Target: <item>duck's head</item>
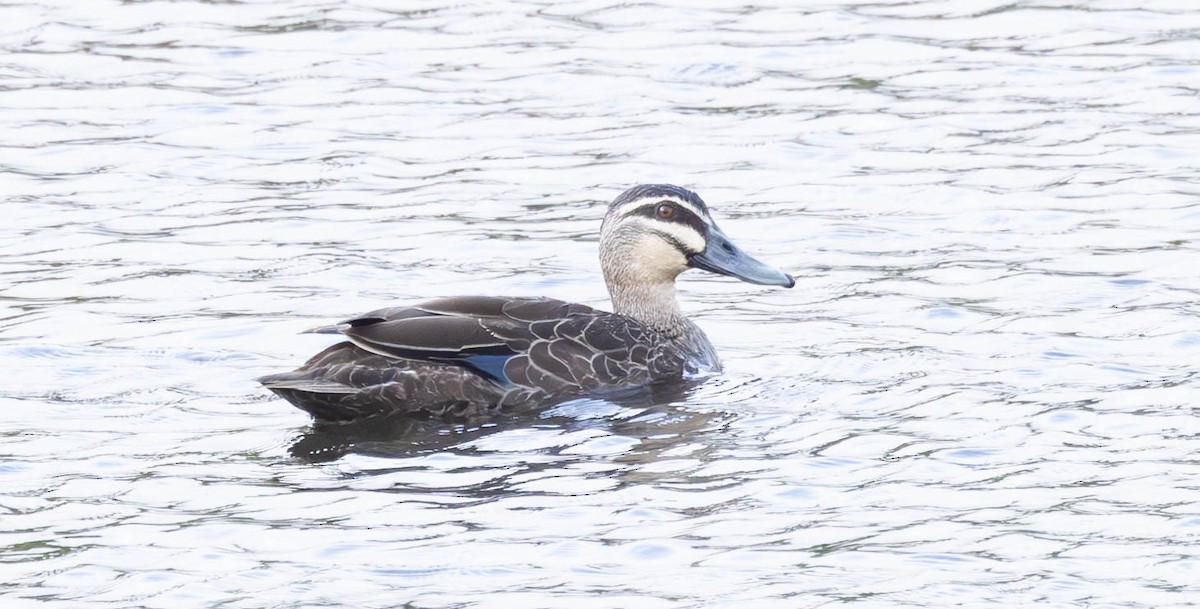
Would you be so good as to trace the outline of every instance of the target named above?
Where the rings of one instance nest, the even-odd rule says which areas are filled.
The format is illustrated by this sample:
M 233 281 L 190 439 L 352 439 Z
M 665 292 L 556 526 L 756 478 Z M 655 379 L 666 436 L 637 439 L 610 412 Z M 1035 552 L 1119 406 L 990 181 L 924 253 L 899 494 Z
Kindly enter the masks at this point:
M 678 275 L 690 267 L 729 276 L 754 284 L 793 287 L 795 282 L 792 276 L 759 261 L 742 251 L 717 226 L 701 198 L 693 192 L 677 186 L 652 184 L 636 186 L 624 192 L 612 202 L 603 221 L 601 233 L 601 264 L 610 289 L 630 284 L 672 284 Z

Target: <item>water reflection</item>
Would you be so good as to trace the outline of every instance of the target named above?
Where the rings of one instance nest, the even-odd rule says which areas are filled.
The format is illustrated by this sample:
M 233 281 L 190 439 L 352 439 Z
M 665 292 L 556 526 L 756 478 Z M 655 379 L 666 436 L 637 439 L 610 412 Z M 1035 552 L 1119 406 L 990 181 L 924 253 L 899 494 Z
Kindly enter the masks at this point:
M 289 454 L 310 464 L 332 461 L 349 454 L 399 458 L 444 450 L 479 451 L 477 440 L 508 430 L 530 428 L 568 432 L 575 430 L 602 428 L 607 434 L 650 439 L 646 450 L 631 454 L 646 454 L 661 450 L 669 438 L 684 441 L 702 429 L 708 429 L 719 416 L 709 412 L 687 412 L 686 405 L 687 397 L 701 385 L 701 381 L 688 381 L 612 391 L 602 398 L 590 397 L 496 416 L 485 424 L 468 426 L 426 416 L 416 416 L 406 413 L 340 424 L 316 422 L 289 447 Z

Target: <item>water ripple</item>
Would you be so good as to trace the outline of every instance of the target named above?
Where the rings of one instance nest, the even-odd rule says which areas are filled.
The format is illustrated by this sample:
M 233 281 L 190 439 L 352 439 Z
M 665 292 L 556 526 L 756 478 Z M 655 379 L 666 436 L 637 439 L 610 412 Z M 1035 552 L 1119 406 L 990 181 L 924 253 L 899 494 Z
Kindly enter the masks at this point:
M 3 606 L 653 607 L 942 606 L 1176 607 L 1194 602 L 1200 516 L 1196 492 L 1198 352 L 1197 52 L 1200 11 L 1173 0 L 1052 5 L 1010 1 L 789 4 L 564 2 L 430 3 L 404 9 L 369 3 L 88 3 L 45 0 L 6 7 L 0 30 L 0 188 L 6 218 L 0 230 L 0 407 L 0 536 Z M 252 377 L 291 366 L 327 343 L 298 331 L 389 303 L 462 293 L 543 294 L 605 306 L 595 255 L 596 230 L 607 200 L 630 184 L 666 181 L 696 187 L 738 243 L 797 275 L 796 290 L 774 292 L 716 277 L 683 277 L 684 304 L 723 352 L 727 373 L 679 391 L 574 402 L 473 427 L 409 420 L 323 428 L 260 390 Z

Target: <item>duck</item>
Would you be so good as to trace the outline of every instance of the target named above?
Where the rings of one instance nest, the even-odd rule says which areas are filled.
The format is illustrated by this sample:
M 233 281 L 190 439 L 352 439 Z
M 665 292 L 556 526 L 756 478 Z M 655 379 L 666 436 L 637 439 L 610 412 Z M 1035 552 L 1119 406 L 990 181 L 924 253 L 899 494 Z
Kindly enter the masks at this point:
M 478 424 L 502 412 L 626 389 L 666 384 L 720 372 L 721 362 L 706 334 L 682 312 L 677 298 L 676 277 L 692 268 L 766 286 L 794 287 L 793 276 L 755 259 L 736 246 L 717 225 L 704 201 L 693 191 L 671 184 L 643 184 L 625 190 L 610 203 L 600 227 L 600 267 L 612 304 L 612 312 L 546 297 L 459 296 L 435 299 L 418 304 L 380 309 L 307 332 L 342 336 L 343 341 L 322 350 L 294 371 L 267 375 L 256 379 L 266 388 L 312 416 L 319 423 L 355 422 L 380 416 L 411 415 Z

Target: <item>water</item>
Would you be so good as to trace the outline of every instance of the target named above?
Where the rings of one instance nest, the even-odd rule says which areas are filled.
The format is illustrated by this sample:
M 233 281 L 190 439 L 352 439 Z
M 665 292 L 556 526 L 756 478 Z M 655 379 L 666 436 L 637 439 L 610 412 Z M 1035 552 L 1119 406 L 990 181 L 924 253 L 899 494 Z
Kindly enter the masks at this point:
M 0 598 L 7 607 L 614 607 L 1178 607 L 1200 603 L 1200 328 L 1200 178 L 1200 11 L 1190 2 L 829 2 L 750 7 L 742 3 L 396 3 L 37 2 L 0 8 L 0 180 L 4 217 L 0 232 Z M 726 359 L 726 374 L 681 394 L 622 401 L 583 400 L 479 430 L 424 424 L 327 433 L 250 379 L 292 367 L 327 343 L 300 330 L 384 305 L 460 293 L 546 295 L 604 306 L 595 248 L 604 202 L 639 182 L 674 182 L 697 189 L 741 247 L 799 277 L 796 290 L 767 289 L 689 272 L 680 284 L 685 305 Z

